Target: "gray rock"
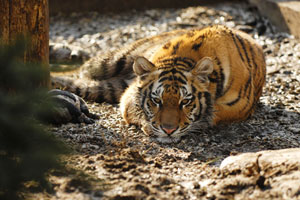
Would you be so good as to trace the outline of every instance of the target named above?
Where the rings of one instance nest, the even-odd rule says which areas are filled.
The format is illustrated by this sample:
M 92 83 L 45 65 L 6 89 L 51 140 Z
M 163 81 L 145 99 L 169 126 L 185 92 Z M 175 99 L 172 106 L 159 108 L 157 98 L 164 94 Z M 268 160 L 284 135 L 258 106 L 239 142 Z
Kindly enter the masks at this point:
M 268 151 L 262 151 L 255 153 L 246 153 L 235 156 L 227 157 L 221 164 L 220 168 L 225 177 L 217 183 L 216 188 L 224 188 L 223 194 L 224 193 L 228 192 L 228 188 L 226 189 L 228 182 L 231 187 L 245 187 L 241 189 L 250 191 L 248 187 L 252 187 L 249 194 L 252 198 L 259 198 L 264 197 L 264 199 L 271 199 L 276 196 L 279 199 L 296 199 L 299 197 L 300 185 L 300 148 L 296 148 L 292 149 L 288 149 Z M 241 194 L 246 193 L 240 190 L 238 195 L 236 194 L 237 199 L 241 199 Z
M 61 43 L 50 43 L 49 48 L 50 48 L 49 51 L 50 63 L 51 61 L 60 62 L 65 62 L 70 60 L 70 58 L 72 50 L 67 46 Z

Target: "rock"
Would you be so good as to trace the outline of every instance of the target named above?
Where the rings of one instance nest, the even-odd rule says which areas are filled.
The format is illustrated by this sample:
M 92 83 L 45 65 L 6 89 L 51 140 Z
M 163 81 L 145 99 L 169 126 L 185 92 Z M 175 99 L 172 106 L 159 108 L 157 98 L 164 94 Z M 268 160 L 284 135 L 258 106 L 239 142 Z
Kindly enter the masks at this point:
M 84 51 L 81 47 L 73 45 L 61 43 L 50 43 L 49 52 L 50 62 L 53 63 L 81 63 L 84 61 L 85 61 L 90 58 L 90 56 L 88 52 Z
M 50 43 L 49 52 L 50 61 L 53 60 L 55 60 L 55 62 L 65 62 L 69 60 L 70 58 L 71 53 L 71 49 L 65 45 L 61 43 Z
M 246 153 L 235 156 L 227 157 L 221 164 L 220 168 L 225 177 L 216 184 L 215 188 L 221 188 L 223 194 L 227 194 L 231 190 L 235 190 L 236 194 L 239 200 L 242 193 L 246 194 L 250 191 L 248 187 L 252 187 L 251 192 L 251 199 L 254 198 L 264 197 L 264 199 L 270 199 L 275 196 L 281 199 L 286 199 L 299 198 L 300 184 L 300 148 L 293 148 L 290 149 L 262 151 L 255 153 Z M 243 192 L 244 189 L 248 192 Z M 245 199 L 248 196 L 244 196 Z
M 298 1 L 293 1 L 271 0 L 250 0 L 251 3 L 257 6 L 261 13 L 270 19 L 270 21 L 278 27 L 281 31 L 288 32 L 294 35 L 299 38 L 300 36 L 300 2 Z

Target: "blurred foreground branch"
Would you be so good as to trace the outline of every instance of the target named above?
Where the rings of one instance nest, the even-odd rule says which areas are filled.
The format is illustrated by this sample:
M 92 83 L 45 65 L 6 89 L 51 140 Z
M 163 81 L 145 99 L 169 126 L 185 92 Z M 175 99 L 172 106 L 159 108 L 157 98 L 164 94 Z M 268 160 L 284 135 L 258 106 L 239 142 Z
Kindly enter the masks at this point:
M 24 63 L 22 57 L 24 54 L 26 43 L 18 39 L 13 46 L 9 46 L 0 44 L 0 199 L 13 199 L 20 198 L 17 193 L 23 186 L 26 181 L 35 181 L 41 188 L 45 188 L 48 184 L 45 178 L 45 174 L 50 168 L 59 167 L 58 155 L 66 152 L 65 147 L 51 135 L 46 131 L 44 126 L 38 120 L 47 116 L 51 107 L 50 102 L 45 101 L 47 94 L 46 88 L 41 88 L 39 83 L 44 80 L 49 75 L 46 69 L 36 64 Z

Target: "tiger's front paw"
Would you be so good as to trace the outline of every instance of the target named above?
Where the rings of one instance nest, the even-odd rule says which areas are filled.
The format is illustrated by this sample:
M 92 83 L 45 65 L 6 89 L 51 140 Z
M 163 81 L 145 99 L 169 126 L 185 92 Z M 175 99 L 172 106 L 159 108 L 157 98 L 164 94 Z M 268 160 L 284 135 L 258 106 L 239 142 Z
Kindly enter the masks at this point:
M 53 89 L 48 92 L 50 100 L 54 103 L 53 109 L 52 109 L 49 117 L 45 120 L 48 122 L 56 124 L 62 124 L 70 122 L 75 123 L 83 123 L 90 124 L 95 122 L 94 119 L 99 119 L 99 116 L 95 114 L 90 113 L 88 109 L 87 105 L 83 99 L 76 95 L 70 92 L 62 90 L 57 89 Z

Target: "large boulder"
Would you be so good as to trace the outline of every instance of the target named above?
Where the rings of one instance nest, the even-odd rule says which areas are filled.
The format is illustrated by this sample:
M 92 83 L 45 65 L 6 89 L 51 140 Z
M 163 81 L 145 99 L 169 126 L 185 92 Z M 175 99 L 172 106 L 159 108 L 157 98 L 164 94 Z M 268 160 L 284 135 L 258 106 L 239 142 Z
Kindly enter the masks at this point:
M 280 31 L 282 31 L 290 33 L 299 38 L 300 38 L 300 1 L 278 0 L 250 0 L 248 1 L 256 6 L 257 6 L 261 13 L 262 14 L 270 19 L 271 22 L 278 27 Z

